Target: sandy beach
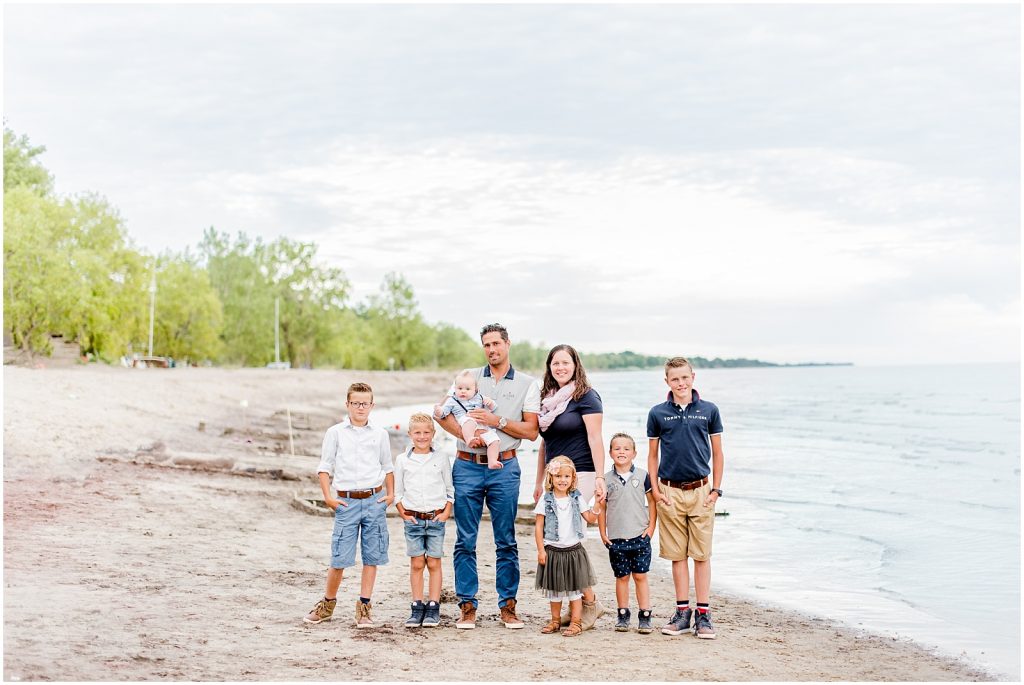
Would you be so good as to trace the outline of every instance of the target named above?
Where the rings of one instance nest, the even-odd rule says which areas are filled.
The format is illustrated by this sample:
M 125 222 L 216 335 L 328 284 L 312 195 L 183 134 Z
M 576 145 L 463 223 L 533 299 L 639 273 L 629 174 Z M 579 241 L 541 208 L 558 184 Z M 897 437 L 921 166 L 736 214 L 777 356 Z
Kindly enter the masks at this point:
M 409 600 L 408 567 L 399 519 L 390 518 L 391 564 L 380 568 L 373 603 L 382 628 L 358 632 L 351 621 L 358 590 L 358 567 L 343 580 L 334 621 L 308 627 L 300 620 L 322 593 L 332 521 L 294 507 L 295 494 L 318 495 L 315 473 L 323 429 L 340 418 L 347 384 L 360 379 L 374 386 L 378 406 L 431 405 L 451 380 L 448 372 L 407 373 L 244 369 L 137 370 L 93 365 L 63 368 L 4 366 L 4 680 L 258 680 L 517 681 L 548 680 L 629 681 L 952 681 L 992 679 L 959 661 L 933 654 L 910 642 L 879 637 L 719 593 L 713 595 L 717 640 L 614 633 L 610 614 L 579 639 L 540 635 L 549 607 L 532 586 L 536 555 L 531 528 L 518 531 L 522 578 L 518 605 L 527 629 L 509 632 L 498 622 L 493 583 L 493 546 L 486 523 L 480 536 L 481 619 L 477 630 L 457 631 L 452 622 L 459 611 L 451 601 L 454 525 L 448 525 L 441 628 L 404 630 Z M 614 606 L 613 581 L 602 545 L 591 540 L 589 550 L 602 580 L 596 589 L 606 605 Z M 671 579 L 651 573 L 656 626 L 671 614 Z M 289 452 L 288 415 L 293 422 L 295 457 Z

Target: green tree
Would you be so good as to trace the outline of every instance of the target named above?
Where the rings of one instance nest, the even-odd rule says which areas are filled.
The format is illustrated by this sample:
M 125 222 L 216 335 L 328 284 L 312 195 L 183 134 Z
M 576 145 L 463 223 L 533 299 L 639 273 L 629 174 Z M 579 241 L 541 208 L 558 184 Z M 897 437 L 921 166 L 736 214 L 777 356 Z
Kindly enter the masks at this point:
M 281 338 L 292 365 L 312 365 L 327 356 L 325 352 L 332 333 L 331 319 L 344 309 L 349 287 L 348 281 L 341 269 L 321 266 L 316 263 L 317 244 L 294 241 L 282 237 L 270 244 L 263 252 L 262 270 L 274 296 L 280 298 L 280 322 Z
M 78 341 L 82 351 L 107 360 L 114 359 L 127 352 L 132 340 L 138 340 L 146 325 L 148 304 L 146 258 L 131 247 L 120 213 L 104 199 L 92 193 L 66 201 L 71 219 L 60 241 L 75 274 L 74 300 L 61 330 Z
M 486 362 L 479 341 L 475 340 L 463 330 L 447 323 L 439 323 L 434 326 L 435 367 L 446 369 L 458 369 L 479 366 Z
M 221 360 L 245 365 L 262 365 L 273 358 L 274 332 L 274 297 L 261 266 L 265 247 L 258 238 L 253 240 L 240 231 L 233 242 L 227 233 L 220 233 L 211 227 L 204 234 L 198 248 L 212 285 L 222 305 L 222 325 L 220 335 L 222 343 Z
M 60 201 L 39 194 L 27 186 L 18 186 L 4 193 L 4 298 L 5 320 L 16 346 L 39 352 L 49 352 L 49 336 L 58 333 L 78 342 L 81 350 L 109 360 L 123 354 L 140 329 L 144 309 L 143 258 L 128 245 L 124 227 L 115 210 L 101 198 L 91 195 Z
M 199 266 L 187 250 L 181 255 L 166 254 L 158 261 L 154 324 L 154 350 L 177 359 L 190 359 L 194 361 L 217 358 L 223 345 L 219 335 L 222 324 L 222 311 L 221 304 L 211 284 L 208 273 Z
M 22 349 L 50 353 L 49 336 L 64 329 L 76 296 L 76 275 L 66 252 L 66 242 L 60 239 L 61 227 L 70 224 L 69 208 L 49 198 L 39 195 L 27 186 L 20 186 L 4 192 L 3 222 L 4 266 L 4 321 L 15 345 Z
M 37 158 L 47 149 L 42 146 L 32 146 L 27 136 L 18 136 L 5 126 L 4 131 L 4 192 L 20 187 L 27 188 L 38 195 L 45 196 L 52 192 L 53 184 L 52 176 Z
M 432 355 L 434 347 L 434 332 L 422 319 L 412 287 L 400 273 L 390 272 L 385 275 L 378 294 L 370 297 L 368 312 L 375 346 L 386 365 L 388 359 L 393 359 L 395 368 L 404 369 L 425 364 Z

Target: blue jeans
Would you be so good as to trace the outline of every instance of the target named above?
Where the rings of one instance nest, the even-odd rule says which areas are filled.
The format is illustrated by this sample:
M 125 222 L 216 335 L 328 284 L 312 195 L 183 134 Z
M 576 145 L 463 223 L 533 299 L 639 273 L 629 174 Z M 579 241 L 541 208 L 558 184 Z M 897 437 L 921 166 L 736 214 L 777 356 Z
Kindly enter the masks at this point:
M 418 519 L 412 522 L 404 521 L 404 530 L 408 556 L 413 557 L 426 556 L 434 558 L 441 558 L 443 554 L 443 544 L 445 532 L 445 522 L 434 520 L 424 520 Z
M 470 601 L 477 607 L 476 597 L 479 587 L 476 546 L 484 502 L 490 513 L 496 551 L 496 590 L 499 598 L 498 605 L 503 606 L 506 600 L 516 598 L 520 577 L 518 551 L 515 536 L 515 518 L 517 512 L 521 470 L 517 457 L 503 462 L 504 468 L 493 470 L 484 465 L 460 459 L 455 459 L 452 476 L 455 493 L 454 514 L 457 530 L 457 537 L 453 557 L 455 580 L 455 591 L 460 603 Z

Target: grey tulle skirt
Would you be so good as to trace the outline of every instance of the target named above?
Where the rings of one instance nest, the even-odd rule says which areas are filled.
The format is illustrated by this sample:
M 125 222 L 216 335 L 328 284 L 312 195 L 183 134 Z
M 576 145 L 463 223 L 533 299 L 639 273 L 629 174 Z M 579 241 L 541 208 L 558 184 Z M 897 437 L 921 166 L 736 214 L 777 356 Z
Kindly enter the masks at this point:
M 580 542 L 570 547 L 563 548 L 544 545 L 547 553 L 547 563 L 543 565 L 537 565 L 535 589 L 557 592 L 579 591 L 593 586 L 596 580 L 595 573 L 586 550 Z

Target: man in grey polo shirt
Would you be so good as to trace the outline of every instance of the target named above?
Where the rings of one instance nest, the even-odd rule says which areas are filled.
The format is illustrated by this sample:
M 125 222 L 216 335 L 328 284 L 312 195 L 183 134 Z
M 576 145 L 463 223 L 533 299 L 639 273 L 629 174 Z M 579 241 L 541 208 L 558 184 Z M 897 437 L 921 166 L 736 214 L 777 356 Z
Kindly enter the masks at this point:
M 505 627 L 515 629 L 524 627 L 515 610 L 520 575 L 515 530 L 521 471 L 516 452 L 522 439 L 533 440 L 539 435 L 538 416 L 540 405 L 540 391 L 536 379 L 512 368 L 508 355 L 510 346 L 507 330 L 499 324 L 489 324 L 481 330 L 481 341 L 488 365 L 474 370 L 480 393 L 496 401 L 494 413 L 481 409 L 473 410 L 468 413 L 477 422 L 499 431 L 501 469 L 488 469 L 485 448 L 478 437 L 468 445 L 461 440 L 462 433 L 455 419 L 450 415 L 437 421 L 442 428 L 459 439 L 453 473 L 457 535 L 453 558 L 456 594 L 459 599 L 461 617 L 456 623 L 457 629 L 475 628 L 479 584 L 476 549 L 484 502 L 490 514 L 496 550 L 496 585 L 500 615 Z

